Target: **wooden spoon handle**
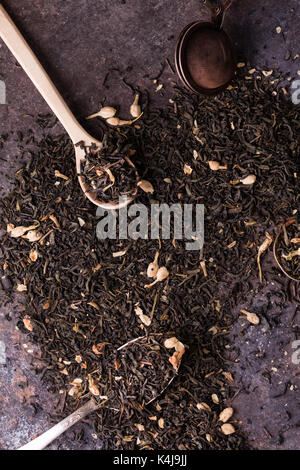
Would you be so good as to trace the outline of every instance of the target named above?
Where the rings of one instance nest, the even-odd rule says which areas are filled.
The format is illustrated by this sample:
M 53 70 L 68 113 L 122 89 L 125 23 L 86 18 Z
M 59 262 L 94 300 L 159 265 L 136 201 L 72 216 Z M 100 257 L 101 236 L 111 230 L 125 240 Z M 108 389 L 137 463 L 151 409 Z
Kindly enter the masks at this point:
M 88 136 L 86 132 L 77 121 L 65 102 L 52 82 L 44 69 L 19 31 L 1 4 L 0 5 L 0 36 L 17 60 L 55 114 L 67 132 L 74 143 L 84 140 L 84 136 Z
M 50 443 L 62 434 L 68 429 L 83 418 L 100 407 L 96 404 L 94 400 L 89 400 L 88 402 L 73 413 L 54 426 L 44 433 L 27 444 L 17 450 L 41 450 L 48 446 Z

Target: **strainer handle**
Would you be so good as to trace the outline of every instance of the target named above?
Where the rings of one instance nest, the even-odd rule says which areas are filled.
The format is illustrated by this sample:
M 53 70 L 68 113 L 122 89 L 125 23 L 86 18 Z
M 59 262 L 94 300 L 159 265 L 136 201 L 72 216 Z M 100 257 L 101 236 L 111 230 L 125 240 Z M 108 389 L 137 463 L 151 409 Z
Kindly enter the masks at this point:
M 214 25 L 219 29 L 221 29 L 223 24 L 225 14 L 227 9 L 231 6 L 232 2 L 232 0 L 225 0 L 225 2 L 222 1 L 224 0 L 204 0 L 203 2 L 209 9 L 211 13 L 211 20 Z

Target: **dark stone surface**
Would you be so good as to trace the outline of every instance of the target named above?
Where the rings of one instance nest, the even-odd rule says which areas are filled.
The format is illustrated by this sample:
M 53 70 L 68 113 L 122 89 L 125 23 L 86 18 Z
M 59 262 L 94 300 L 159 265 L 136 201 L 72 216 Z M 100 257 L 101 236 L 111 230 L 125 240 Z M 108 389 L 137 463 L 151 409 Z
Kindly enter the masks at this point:
M 151 106 L 165 102 L 172 95 L 171 82 L 177 79 L 167 65 L 160 79 L 164 89 L 157 93 L 153 80 L 161 71 L 161 65 L 168 58 L 172 64 L 177 35 L 186 24 L 200 18 L 209 18 L 199 1 L 149 0 L 145 3 L 138 0 L 21 0 L 4 0 L 4 5 L 24 35 L 76 116 L 95 137 L 99 137 L 98 124 L 85 121 L 85 116 L 97 110 L 102 101 L 120 107 L 121 116 L 126 118 L 133 94 L 119 79 L 123 77 L 136 88 L 149 93 Z M 251 391 L 248 395 L 241 392 L 236 398 L 233 405 L 254 448 L 299 448 L 299 422 L 286 421 L 285 404 L 294 412 L 296 390 L 291 390 L 274 405 L 273 388 L 257 374 L 271 368 L 273 360 L 277 369 L 274 381 L 279 386 L 299 373 L 299 369 L 290 363 L 291 332 L 282 326 L 262 336 L 261 329 L 251 327 L 246 334 L 250 346 L 241 349 L 242 341 L 239 337 L 241 325 L 237 324 L 232 335 L 241 351 L 240 366 L 233 365 L 233 370 L 242 385 L 253 373 L 253 382 L 247 384 Z M 0 448 L 16 448 L 51 425 L 47 412 L 52 413 L 61 402 L 60 397 L 54 396 L 42 386 L 39 377 L 34 375 L 30 363 L 39 363 L 39 354 L 15 326 L 15 305 L 1 308 L 0 325 L 0 340 L 6 344 L 6 364 L 0 364 L 0 398 L 1 402 L 0 427 Z M 295 79 L 300 68 L 300 62 L 296 55 L 300 54 L 299 33 L 300 4 L 297 0 L 278 1 L 274 0 L 236 0 L 226 16 L 225 27 L 236 45 L 239 59 L 247 61 L 250 65 L 280 71 Z M 0 43 L 0 79 L 6 83 L 7 95 L 6 104 L 0 104 L 0 134 L 31 128 L 36 136 L 42 136 L 42 130 L 30 115 L 49 112 L 49 108 L 1 40 Z M 69 433 L 53 444 L 51 448 L 101 448 L 101 443 L 92 433 L 92 416 L 86 423 L 77 424 Z M 4 151 L 0 151 L 1 164 L 0 195 L 5 194 L 12 186 L 8 179 L 21 164 L 15 136 L 11 133 Z M 261 351 L 266 351 L 266 359 L 249 364 L 248 356 L 258 341 Z M 38 397 L 43 409 L 33 412 L 31 399 Z M 253 301 L 266 301 L 267 292 L 260 292 Z M 285 350 L 278 349 L 278 337 L 284 338 Z M 76 435 L 84 432 L 85 439 L 79 444 L 76 440 Z M 59 122 L 51 131 L 55 133 L 62 132 Z M 115 67 L 120 71 L 111 72 L 103 86 L 105 77 Z M 276 34 L 276 26 L 282 27 L 282 33 Z M 13 319 L 9 322 L 4 318 L 7 313 Z M 289 316 L 282 324 L 288 325 Z M 278 438 L 282 433 L 285 439 Z
M 300 318 L 300 297 L 296 282 L 287 280 L 279 271 L 274 277 L 274 261 L 271 254 L 267 254 L 264 258 L 264 278 L 268 281 L 262 287 L 256 279 L 252 281 L 253 289 L 236 309 L 236 313 L 240 315 L 240 319 L 236 322 L 229 335 L 230 355 L 235 362 L 230 367 L 235 380 L 235 385 L 239 392 L 231 404 L 236 411 L 235 418 L 241 421 L 242 427 L 248 436 L 249 444 L 256 449 L 291 450 L 300 448 L 299 410 L 300 406 L 300 344 L 296 345 L 295 341 L 299 340 Z M 260 317 L 260 325 L 251 325 L 240 311 L 242 309 L 255 313 Z M 288 296 L 284 295 L 282 291 L 289 292 Z

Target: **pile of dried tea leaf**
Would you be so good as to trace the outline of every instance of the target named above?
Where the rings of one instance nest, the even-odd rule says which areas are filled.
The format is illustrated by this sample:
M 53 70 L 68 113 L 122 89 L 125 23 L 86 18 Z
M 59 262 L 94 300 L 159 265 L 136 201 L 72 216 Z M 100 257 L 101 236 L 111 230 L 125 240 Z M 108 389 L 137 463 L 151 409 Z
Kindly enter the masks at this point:
M 81 174 L 88 188 L 90 193 L 96 193 L 98 200 L 106 202 L 118 202 L 120 197 L 131 197 L 135 195 L 137 191 L 138 173 L 128 156 L 116 153 L 110 155 L 102 150 L 100 151 L 87 151 L 86 158 Z
M 19 290 L 24 297 L 25 309 L 17 325 L 41 347 L 45 365 L 41 371 L 43 380 L 54 393 L 65 391 L 64 415 L 72 411 L 91 396 L 107 396 L 112 393 L 123 401 L 123 406 L 110 406 L 108 401 L 97 415 L 90 417 L 90 423 L 109 449 L 241 449 L 247 447 L 230 405 L 239 387 L 230 371 L 232 361 L 227 336 L 236 318 L 232 313 L 235 305 L 248 295 L 253 279 L 258 280 L 257 253 L 269 233 L 272 240 L 277 229 L 299 209 L 299 193 L 296 183 L 296 159 L 299 154 L 300 109 L 284 101 L 269 80 L 252 75 L 251 80 L 237 79 L 232 87 L 216 98 L 197 97 L 179 89 L 168 107 L 150 111 L 136 124 L 120 129 L 105 127 L 107 142 L 113 142 L 118 154 L 125 149 L 135 150 L 134 161 L 142 180 L 151 184 L 152 191 L 138 191 L 137 200 L 149 207 L 151 203 L 203 203 L 205 207 L 205 242 L 202 251 L 187 251 L 184 240 L 175 240 L 172 228 L 170 239 L 98 240 L 96 236 L 96 208 L 86 200 L 79 187 L 74 162 L 74 149 L 66 136 L 52 137 L 46 134 L 29 162 L 18 172 L 15 190 L 1 201 L 1 227 L 4 231 L 0 261 L 1 276 L 9 280 L 12 290 L 1 291 L 8 301 Z M 181 362 L 179 372 L 162 395 L 148 405 L 136 406 L 141 398 L 136 379 L 140 374 L 146 401 L 161 389 L 162 374 L 169 382 Z M 154 337 L 160 346 L 160 355 L 154 346 L 117 351 L 124 344 L 141 336 Z M 131 395 L 126 395 L 121 385 L 131 383 Z M 264 259 L 270 245 L 260 258 L 264 283 Z M 273 276 L 280 272 L 274 262 Z M 248 328 L 256 328 L 255 317 Z M 158 361 L 161 361 L 156 376 L 154 372 Z M 111 170 L 117 180 L 117 171 Z

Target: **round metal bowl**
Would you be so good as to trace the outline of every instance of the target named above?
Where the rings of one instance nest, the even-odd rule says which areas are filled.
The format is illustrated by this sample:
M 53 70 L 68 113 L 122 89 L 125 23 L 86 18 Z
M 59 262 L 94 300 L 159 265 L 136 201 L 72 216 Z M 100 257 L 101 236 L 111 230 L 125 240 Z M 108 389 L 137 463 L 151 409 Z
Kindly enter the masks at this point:
M 175 57 L 175 61 L 177 72 L 183 84 L 193 92 L 198 94 L 211 95 L 215 95 L 225 90 L 235 75 L 236 63 L 235 52 L 230 39 L 224 30 L 218 28 L 212 23 L 199 21 L 189 24 L 181 33 L 177 43 Z

